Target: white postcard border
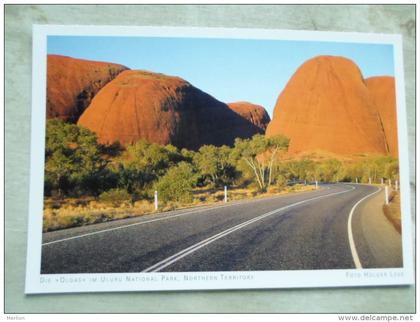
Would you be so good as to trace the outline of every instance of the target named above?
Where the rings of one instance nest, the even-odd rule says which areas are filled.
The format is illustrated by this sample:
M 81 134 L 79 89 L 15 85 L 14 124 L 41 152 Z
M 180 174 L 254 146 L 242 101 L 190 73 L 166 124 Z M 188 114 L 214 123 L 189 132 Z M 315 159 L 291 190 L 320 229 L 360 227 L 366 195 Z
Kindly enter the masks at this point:
M 27 258 L 25 294 L 52 293 L 127 291 L 190 290 L 229 289 L 285 288 L 330 287 L 388 285 L 406 285 L 414 283 L 414 274 L 412 224 L 410 201 L 408 142 L 405 97 L 402 40 L 401 35 L 344 32 L 303 31 L 287 30 L 177 27 L 94 26 L 93 26 L 33 25 L 32 88 L 31 155 Z M 403 268 L 387 269 L 355 269 L 280 271 L 200 272 L 159 273 L 41 274 L 44 160 L 45 142 L 46 98 L 47 36 L 53 35 L 92 36 L 134 36 L 161 37 L 220 38 L 319 41 L 355 43 L 388 44 L 393 45 L 397 100 L 397 111 L 402 218 L 403 258 Z

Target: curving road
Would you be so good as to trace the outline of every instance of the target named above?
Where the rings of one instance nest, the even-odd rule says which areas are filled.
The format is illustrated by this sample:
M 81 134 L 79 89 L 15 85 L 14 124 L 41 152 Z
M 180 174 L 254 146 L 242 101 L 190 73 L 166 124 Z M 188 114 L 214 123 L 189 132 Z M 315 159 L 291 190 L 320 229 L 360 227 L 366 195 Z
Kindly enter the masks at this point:
M 43 237 L 41 272 L 45 274 L 54 273 L 79 273 L 203 271 L 290 270 L 402 267 L 402 254 L 401 237 L 382 214 L 383 192 L 381 188 L 367 185 L 332 184 L 325 185 L 319 190 L 260 199 L 229 203 L 222 205 L 158 214 L 47 233 Z

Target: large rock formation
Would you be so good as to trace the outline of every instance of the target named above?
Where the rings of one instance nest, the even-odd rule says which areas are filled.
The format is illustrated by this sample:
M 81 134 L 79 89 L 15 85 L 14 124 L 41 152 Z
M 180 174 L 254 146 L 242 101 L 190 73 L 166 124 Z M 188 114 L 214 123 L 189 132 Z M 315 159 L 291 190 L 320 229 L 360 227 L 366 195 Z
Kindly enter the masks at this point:
M 262 106 L 254 104 L 247 102 L 234 102 L 232 103 L 228 103 L 229 108 L 230 108 L 237 113 L 260 129 L 260 134 L 264 134 L 267 126 L 270 121 L 270 118 L 266 110 Z M 249 126 L 247 129 L 242 129 L 244 134 L 249 128 L 250 130 Z
M 358 67 L 350 60 L 342 57 L 328 56 L 319 56 L 305 62 L 294 74 L 279 97 L 275 106 L 273 119 L 268 126 L 266 132 L 268 136 L 283 134 L 290 138 L 289 152 L 294 153 L 304 151 L 325 151 L 342 155 L 365 154 L 388 154 L 387 144 L 379 115 Z
M 395 82 L 394 77 L 386 76 L 380 76 L 378 77 L 372 77 L 365 80 L 367 86 L 371 94 L 381 118 L 390 153 L 393 157 L 398 157 L 398 139 L 397 126 L 396 103 Z
M 123 72 L 99 91 L 80 118 L 78 124 L 97 133 L 100 142 L 107 143 L 118 141 L 123 144 L 131 144 L 141 139 L 160 144 L 172 144 L 181 148 L 196 149 L 205 144 L 223 145 L 224 144 L 231 145 L 236 137 L 247 137 L 262 132 L 260 128 L 230 109 L 227 105 L 196 88 L 183 79 L 150 72 L 129 70 Z
M 57 55 L 48 55 L 47 64 L 47 118 L 59 118 L 65 121 L 76 122 L 81 114 L 90 103 L 95 94 L 105 85 L 114 78 L 121 72 L 127 68 L 121 65 L 108 63 L 77 59 L 69 57 Z

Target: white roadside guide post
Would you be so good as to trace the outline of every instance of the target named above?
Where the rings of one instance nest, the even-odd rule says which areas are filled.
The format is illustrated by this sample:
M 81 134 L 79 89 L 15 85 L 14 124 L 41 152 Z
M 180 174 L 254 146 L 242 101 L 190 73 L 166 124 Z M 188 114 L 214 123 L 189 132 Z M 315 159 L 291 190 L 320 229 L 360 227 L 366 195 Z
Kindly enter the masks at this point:
M 381 185 L 385 184 L 384 183 L 384 181 L 382 177 L 381 179 Z
M 315 181 L 315 188 L 317 191 L 318 187 L 318 181 Z
M 158 210 L 158 193 L 159 192 L 155 191 L 154 196 L 154 202 L 155 210 Z
M 356 176 L 356 185 L 358 182 L 358 178 Z
M 227 197 L 227 186 L 224 186 L 224 201 L 226 204 L 228 200 Z
M 385 204 L 388 205 L 389 203 L 388 187 L 389 186 L 385 186 Z
M 370 177 L 369 180 L 369 184 L 373 183 L 372 182 Z

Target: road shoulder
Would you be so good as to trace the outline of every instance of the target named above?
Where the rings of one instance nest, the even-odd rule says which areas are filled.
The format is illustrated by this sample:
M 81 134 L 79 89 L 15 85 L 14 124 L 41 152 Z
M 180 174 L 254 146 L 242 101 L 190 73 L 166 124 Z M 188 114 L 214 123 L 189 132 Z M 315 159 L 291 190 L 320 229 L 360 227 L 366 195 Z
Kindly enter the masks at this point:
M 353 233 L 356 246 L 361 262 L 363 268 L 381 268 L 402 267 L 402 240 L 401 236 L 392 225 L 383 213 L 384 195 L 384 191 L 382 188 L 381 191 L 369 198 L 358 206 L 353 217 Z

